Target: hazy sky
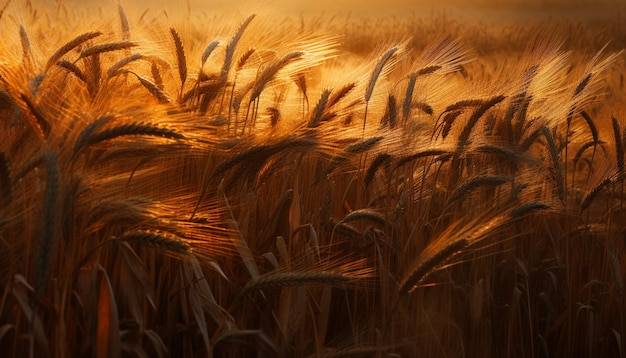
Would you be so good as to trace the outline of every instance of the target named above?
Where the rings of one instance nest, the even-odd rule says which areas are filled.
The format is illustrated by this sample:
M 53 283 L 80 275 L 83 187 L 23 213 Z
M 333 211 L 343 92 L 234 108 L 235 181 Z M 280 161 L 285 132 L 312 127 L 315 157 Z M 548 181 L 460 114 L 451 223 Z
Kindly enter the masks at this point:
M 177 9 L 186 10 L 189 5 L 193 9 L 222 11 L 245 7 L 269 9 L 279 12 L 298 12 L 305 11 L 310 12 L 335 11 L 369 14 L 395 13 L 400 14 L 410 11 L 420 11 L 432 8 L 450 7 L 461 10 L 468 9 L 507 10 L 522 11 L 526 10 L 535 11 L 551 11 L 566 12 L 583 8 L 587 11 L 592 11 L 604 8 L 625 8 L 626 0 L 260 0 L 256 1 L 246 0 L 103 0 L 61 0 L 61 2 L 73 7 L 89 6 L 95 4 L 104 4 L 113 5 L 119 2 L 126 6 L 144 8 L 163 9 L 171 12 Z M 53 0 L 38 0 L 52 4 Z

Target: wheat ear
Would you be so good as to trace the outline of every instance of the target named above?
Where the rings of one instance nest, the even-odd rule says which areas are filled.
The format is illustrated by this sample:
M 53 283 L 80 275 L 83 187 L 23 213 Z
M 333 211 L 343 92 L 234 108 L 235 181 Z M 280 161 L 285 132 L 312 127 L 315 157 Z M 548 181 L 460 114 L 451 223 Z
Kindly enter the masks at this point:
M 259 277 L 248 282 L 242 290 L 242 294 L 249 294 L 249 293 L 266 289 L 277 289 L 285 287 L 301 286 L 315 284 L 339 286 L 349 283 L 352 279 L 340 273 L 319 271 L 307 271 L 305 272 L 286 272 L 270 273 Z
M 127 72 L 134 74 L 143 86 L 162 104 L 166 104 L 171 103 L 171 99 L 169 97 L 158 85 L 139 75 L 131 71 Z
M 361 153 L 366 151 L 372 148 L 384 138 L 383 136 L 376 136 L 364 140 L 360 142 L 351 145 L 345 148 L 344 151 L 350 153 Z
M 309 122 L 308 127 L 313 128 L 317 127 L 319 124 L 325 109 L 326 109 L 329 96 L 331 92 L 327 89 L 325 89 L 322 94 L 319 101 L 314 109 Z
M 414 289 L 414 286 L 424 279 L 439 266 L 462 252 L 468 245 L 467 240 L 461 238 L 461 239 L 452 240 L 444 247 L 438 247 L 434 251 L 432 245 L 439 242 L 434 242 L 430 245 L 421 253 L 409 274 L 401 281 L 399 292 L 402 295 L 409 293 Z
M 545 125 L 541 127 L 541 132 L 545 137 L 547 142 L 552 164 L 551 169 L 556 185 L 557 190 L 557 194 L 560 200 L 564 201 L 565 191 L 563 180 L 562 169 L 560 157 L 557 148 L 556 144 L 553 137 Z
M 191 248 L 190 245 L 177 236 L 160 232 L 142 231 L 131 231 L 120 236 L 117 240 L 137 243 L 148 246 L 154 247 L 158 249 L 182 254 L 190 252 Z
M 128 19 L 123 8 L 121 4 L 118 4 L 118 14 L 120 18 L 120 24 L 122 32 L 122 36 L 124 40 L 129 40 L 130 36 L 130 27 Z
M 136 53 L 138 54 L 133 54 L 122 59 L 118 61 L 107 70 L 107 73 L 108 77 L 113 77 L 119 74 L 121 68 L 129 64 L 130 63 L 138 60 L 144 58 L 144 56 L 140 54 Z
M 75 152 L 79 151 L 83 148 L 103 141 L 117 138 L 123 136 L 134 135 L 151 136 L 172 139 L 176 139 L 180 140 L 185 138 L 183 135 L 166 128 L 155 127 L 151 125 L 135 124 L 126 124 L 104 130 L 100 132 L 91 135 L 79 144 L 83 145 L 79 147 L 75 147 Z
M 235 33 L 226 47 L 225 53 L 225 57 L 223 65 L 221 70 L 220 77 L 222 83 L 226 83 L 228 78 L 234 55 L 235 50 L 240 39 L 243 33 L 255 16 L 255 14 L 252 14 L 242 22 Z
M 80 53 L 79 59 L 81 59 L 97 55 L 104 53 L 123 50 L 128 49 L 132 47 L 137 46 L 135 43 L 127 41 L 122 41 L 118 42 L 114 42 L 101 44 L 92 46 L 85 49 Z
M 499 186 L 508 182 L 512 181 L 512 178 L 507 176 L 502 176 L 482 175 L 473 178 L 465 182 L 458 187 L 452 192 L 448 198 L 446 205 L 450 205 L 450 204 L 466 195 L 468 192 L 472 191 L 477 188 L 483 186 L 488 186 L 490 187 Z
M 391 155 L 386 153 L 381 153 L 383 154 L 380 154 L 373 160 L 368 169 L 365 176 L 364 181 L 367 187 L 370 183 L 371 183 L 375 176 L 376 172 L 380 166 L 389 161 L 392 157 Z
M 201 64 L 203 67 L 209 57 L 217 46 L 219 45 L 219 41 L 217 40 L 215 40 L 208 44 L 204 51 L 201 58 Z
M 179 76 L 181 83 L 181 88 L 180 92 L 182 97 L 183 88 L 187 78 L 187 62 L 182 40 L 178 32 L 173 28 L 169 28 L 175 45 L 177 62 L 178 66 Z
M 51 67 L 57 63 L 63 56 L 73 49 L 90 40 L 101 35 L 101 32 L 88 32 L 78 36 L 66 43 L 55 52 L 49 59 L 46 66 L 46 72 Z
M 87 78 L 83 71 L 75 64 L 64 59 L 59 60 L 56 65 L 63 69 L 72 74 L 86 84 L 87 82 Z
M 385 65 L 398 50 L 398 47 L 393 47 L 383 54 L 373 71 L 365 93 L 364 99 L 366 103 L 363 127 L 363 131 L 365 131 L 369 101 L 370 101 L 376 83 Z

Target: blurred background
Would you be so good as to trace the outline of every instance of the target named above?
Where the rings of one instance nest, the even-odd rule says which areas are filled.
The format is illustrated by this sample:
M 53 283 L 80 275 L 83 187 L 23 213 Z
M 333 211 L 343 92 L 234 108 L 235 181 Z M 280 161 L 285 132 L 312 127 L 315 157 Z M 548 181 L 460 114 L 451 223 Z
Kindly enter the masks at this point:
M 626 9 L 626 0 L 620 0 L 264 0 L 260 1 L 238 0 L 118 0 L 32 0 L 40 5 L 50 5 L 54 6 L 62 3 L 69 7 L 81 7 L 85 8 L 115 5 L 119 2 L 126 7 L 147 8 L 165 10 L 169 12 L 193 10 L 210 11 L 222 11 L 239 10 L 243 8 L 257 8 L 280 12 L 293 13 L 307 12 L 311 13 L 330 12 L 337 12 L 371 16 L 391 14 L 401 15 L 407 13 L 428 11 L 445 9 L 451 11 L 500 11 L 513 15 L 528 12 L 544 12 L 559 15 L 575 14 L 579 15 L 608 14 Z

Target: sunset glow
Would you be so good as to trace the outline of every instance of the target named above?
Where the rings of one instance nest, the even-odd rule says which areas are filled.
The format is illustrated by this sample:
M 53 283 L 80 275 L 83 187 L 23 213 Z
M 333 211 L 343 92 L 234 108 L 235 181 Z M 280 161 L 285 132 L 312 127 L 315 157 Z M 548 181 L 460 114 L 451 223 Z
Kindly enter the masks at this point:
M 626 2 L 619 0 L 445 0 L 188 1 L 0 0 L 0 297 L 0 357 L 592 357 L 623 357 L 626 344 L 626 148 Z

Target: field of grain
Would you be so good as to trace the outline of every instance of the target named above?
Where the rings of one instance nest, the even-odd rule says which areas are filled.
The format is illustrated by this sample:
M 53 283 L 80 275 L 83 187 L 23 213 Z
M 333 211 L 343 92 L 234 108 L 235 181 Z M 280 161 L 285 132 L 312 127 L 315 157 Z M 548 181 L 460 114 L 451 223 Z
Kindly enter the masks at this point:
M 26 1 L 5 1 L 0 6 L 0 185 L 0 357 L 246 357 L 624 357 L 625 351 L 626 190 L 626 92 L 624 88 L 626 35 L 625 6 L 607 0 L 596 17 L 583 12 L 570 16 L 543 13 L 534 7 L 506 18 L 491 8 L 448 10 L 375 16 L 347 12 L 283 13 L 252 6 L 229 12 L 189 7 L 177 14 L 162 9 L 110 4 L 88 10 L 59 1 L 45 8 Z

